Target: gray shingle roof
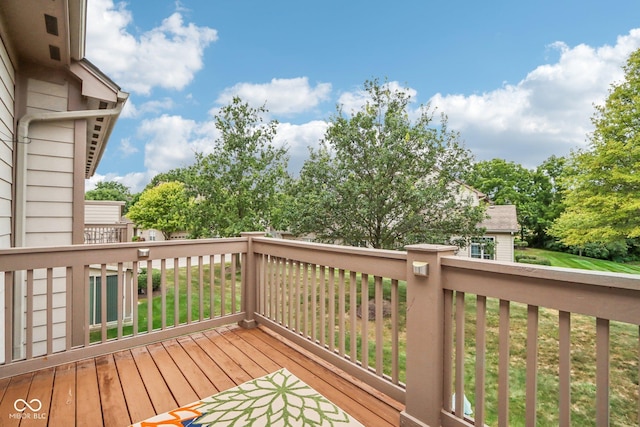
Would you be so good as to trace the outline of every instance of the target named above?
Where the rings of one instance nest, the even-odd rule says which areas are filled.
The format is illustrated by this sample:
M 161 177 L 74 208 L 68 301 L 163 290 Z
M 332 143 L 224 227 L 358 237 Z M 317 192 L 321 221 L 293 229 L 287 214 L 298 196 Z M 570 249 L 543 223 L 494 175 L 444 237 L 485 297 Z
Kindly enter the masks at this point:
M 516 207 L 515 205 L 492 205 L 487 207 L 486 213 L 489 217 L 480 223 L 479 226 L 485 228 L 487 232 L 517 232 L 519 229 L 517 218 Z

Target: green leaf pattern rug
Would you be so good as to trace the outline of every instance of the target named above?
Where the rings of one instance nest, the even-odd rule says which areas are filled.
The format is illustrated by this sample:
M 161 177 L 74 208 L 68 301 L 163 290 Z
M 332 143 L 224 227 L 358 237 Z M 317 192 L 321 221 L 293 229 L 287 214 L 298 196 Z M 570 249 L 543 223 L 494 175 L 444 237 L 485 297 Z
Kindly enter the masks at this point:
M 247 382 L 234 388 L 219 393 L 187 406 L 154 417 L 134 425 L 134 427 L 178 426 L 203 427 L 213 426 L 218 427 L 271 426 L 276 427 L 330 426 L 341 427 L 345 426 L 362 427 L 360 423 L 356 421 L 340 408 L 285 369 L 281 369 L 271 374 Z

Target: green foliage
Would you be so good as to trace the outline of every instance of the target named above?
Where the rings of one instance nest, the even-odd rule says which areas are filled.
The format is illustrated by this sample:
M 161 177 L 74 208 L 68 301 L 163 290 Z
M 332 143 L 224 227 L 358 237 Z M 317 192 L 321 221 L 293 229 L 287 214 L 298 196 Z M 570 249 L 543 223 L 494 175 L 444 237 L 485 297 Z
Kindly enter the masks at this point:
M 515 254 L 515 261 L 519 263 L 525 263 L 529 264 L 542 265 L 551 266 L 551 261 L 546 258 L 533 255 L 529 255 Z
M 482 235 L 475 225 L 484 217 L 484 208 L 471 206 L 470 199 L 461 194 L 462 186 L 456 181 L 471 167 L 471 155 L 460 143 L 458 134 L 448 130 L 445 117 L 437 126 L 432 126 L 432 117 L 427 107 L 422 107 L 418 118 L 413 121 L 409 118 L 408 109 L 411 98 L 407 91 L 395 91 L 388 85 L 373 81 L 366 81 L 364 87 L 369 99 L 361 109 L 345 114 L 339 106 L 326 132 L 321 148 L 311 152 L 301 171 L 299 180 L 293 185 L 288 206 L 288 217 L 291 230 L 297 234 L 314 233 L 318 241 L 341 242 L 349 245 L 396 249 L 416 242 L 449 243 L 454 236 L 457 244 L 465 245 L 472 236 Z
M 138 277 L 138 293 L 145 293 L 147 289 L 147 285 L 148 275 L 146 268 L 141 268 Z M 161 285 L 161 272 L 157 269 L 152 269 L 152 288 L 154 292 L 159 289 Z
M 280 196 L 288 179 L 286 170 L 288 160 L 286 148 L 277 148 L 272 143 L 275 133 L 277 122 L 262 123 L 262 116 L 268 112 L 264 107 L 256 109 L 250 107 L 236 97 L 229 105 L 222 108 L 215 119 L 215 124 L 221 135 L 210 154 L 197 153 L 195 165 L 179 172 L 187 183 L 190 193 L 198 199 L 191 212 L 194 226 L 193 233 L 196 237 L 205 236 L 235 236 L 244 231 L 263 230 L 273 222 L 275 212 L 279 205 Z
M 625 67 L 625 80 L 612 88 L 604 105 L 596 107 L 596 112 L 592 120 L 595 127 L 588 149 L 572 153 L 570 164 L 572 173 L 565 178 L 565 184 L 567 189 L 565 201 L 567 209 L 554 223 L 550 230 L 551 234 L 559 238 L 565 245 L 581 247 L 588 244 L 597 243 L 607 244 L 640 238 L 640 49 L 631 54 Z
M 559 178 L 564 172 L 565 158 L 552 156 L 536 169 L 531 170 L 513 162 L 508 162 L 502 159 L 496 159 L 474 163 L 472 171 L 464 178 L 466 183 L 487 195 L 490 200 L 497 205 L 514 204 L 517 208 L 518 222 L 521 228 L 521 240 L 526 240 L 533 246 L 542 246 L 549 238 L 546 233 L 546 229 L 559 215 L 563 208 L 562 201 L 562 195 Z
M 115 181 L 102 181 L 97 183 L 95 189 L 87 191 L 85 194 L 85 200 L 101 200 L 122 201 L 126 202 L 124 208 L 124 214 L 126 214 L 132 203 L 134 196 L 130 193 L 130 189 L 123 184 Z
M 184 188 L 184 184 L 177 182 L 165 182 L 155 187 L 147 189 L 142 193 L 136 204 L 132 206 L 126 216 L 140 227 L 147 229 L 156 229 L 161 231 L 167 240 L 172 232 L 183 231 L 189 227 L 187 215 L 194 203 L 188 198 Z

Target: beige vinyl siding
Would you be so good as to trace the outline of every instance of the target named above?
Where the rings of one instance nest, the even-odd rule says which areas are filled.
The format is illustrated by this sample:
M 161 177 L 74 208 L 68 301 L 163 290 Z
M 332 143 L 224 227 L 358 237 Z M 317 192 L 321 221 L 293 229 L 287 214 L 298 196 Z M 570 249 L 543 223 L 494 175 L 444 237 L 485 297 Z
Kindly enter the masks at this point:
M 509 234 L 496 234 L 491 236 L 495 237 L 496 247 L 496 251 L 495 256 L 497 261 L 501 261 L 514 262 L 514 249 L 513 247 L 514 239 L 513 235 Z
M 120 222 L 121 218 L 121 212 L 122 208 L 120 204 L 116 204 L 112 202 L 107 203 L 98 201 L 85 201 L 85 224 L 114 224 Z
M 13 160 L 14 140 L 15 90 L 15 72 L 4 42 L 0 38 L 0 248 L 7 248 L 11 246 L 12 208 Z M 4 363 L 5 348 L 4 327 L 0 332 L 0 363 Z M 0 301 L 4 301 L 4 275 L 0 275 Z M 0 319 L 4 319 L 4 303 L 0 303 Z
M 4 43 L 0 43 L 0 248 L 6 248 L 11 246 L 11 209 L 13 174 L 14 127 L 15 93 L 15 72 Z
M 56 122 L 32 122 L 29 131 L 29 142 L 26 146 L 27 151 L 26 168 L 27 166 L 25 220 L 25 246 L 55 246 L 72 244 L 73 218 L 74 121 Z M 68 86 L 29 78 L 27 92 L 27 113 L 34 113 L 56 111 L 66 111 L 68 104 Z M 33 330 L 34 344 L 33 351 L 34 355 L 46 354 L 46 311 L 44 310 L 46 301 L 46 279 L 43 273 L 34 277 L 34 317 Z M 53 299 L 54 303 L 53 322 L 54 351 L 63 350 L 65 345 L 65 309 L 66 299 L 64 271 L 53 270 Z
M 72 243 L 74 126 L 72 121 L 66 122 L 32 122 L 29 133 L 30 142 L 27 146 L 27 186 L 26 195 L 25 242 L 26 246 L 46 246 Z M 66 111 L 68 102 L 68 86 L 32 79 L 28 79 L 27 108 L 30 113 L 49 111 Z

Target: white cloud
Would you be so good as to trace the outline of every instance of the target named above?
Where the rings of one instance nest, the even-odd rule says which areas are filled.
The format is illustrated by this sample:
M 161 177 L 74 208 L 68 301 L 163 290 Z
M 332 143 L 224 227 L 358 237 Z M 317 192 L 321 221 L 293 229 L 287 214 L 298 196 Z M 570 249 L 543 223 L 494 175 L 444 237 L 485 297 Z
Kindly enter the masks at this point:
M 120 142 L 120 144 L 118 148 L 118 150 L 122 155 L 123 157 L 127 157 L 138 152 L 138 148 L 134 146 L 131 142 L 129 138 L 123 138 Z
M 627 35 L 619 37 L 615 46 L 604 46 L 596 48 L 581 44 L 572 48 L 561 42 L 554 43 L 550 47 L 559 51 L 560 56 L 557 62 L 539 66 L 516 84 L 505 84 L 501 88 L 479 95 L 437 94 L 431 98 L 432 105 L 448 115 L 450 128 L 460 131 L 468 146 L 481 160 L 499 157 L 518 162 L 528 167 L 535 167 L 552 154 L 567 154 L 569 150 L 585 144 L 588 132 L 592 131 L 591 118 L 595 112 L 593 104 L 603 104 L 611 84 L 621 81 L 624 76 L 622 68 L 631 52 L 640 46 L 640 28 L 632 31 Z
M 347 114 L 358 111 L 370 100 L 370 96 L 368 92 L 363 89 L 358 89 L 358 90 L 342 93 L 338 100 L 338 104 L 342 106 L 343 112 Z M 403 92 L 410 97 L 412 102 L 415 102 L 417 91 L 412 88 L 408 88 L 395 81 L 384 83 L 381 85 L 388 88 L 393 92 Z
M 130 33 L 128 29 L 133 22 L 132 15 L 126 8 L 126 4 L 122 2 L 114 4 L 113 0 L 93 0 L 88 2 L 87 21 L 91 23 L 87 28 L 87 55 L 98 67 L 122 86 L 123 90 L 148 95 L 154 87 L 180 90 L 190 83 L 195 73 L 203 67 L 202 57 L 205 49 L 210 43 L 217 40 L 217 31 L 207 27 L 199 27 L 191 23 L 185 24 L 180 13 L 175 13 L 162 21 L 161 25 L 136 36 Z
M 328 100 L 332 87 L 331 83 L 317 83 L 315 87 L 310 86 L 307 76 L 289 79 L 273 79 L 268 83 L 263 84 L 239 83 L 223 91 L 216 101 L 220 104 L 228 104 L 234 96 L 238 96 L 245 102 L 255 107 L 265 105 L 271 114 L 291 115 L 312 110 L 322 102 Z
M 142 121 L 138 129 L 138 137 L 146 140 L 144 164 L 153 176 L 160 172 L 164 172 L 176 168 L 190 165 L 194 162 L 196 152 L 208 153 L 212 149 L 217 133 L 214 126 L 210 123 L 201 124 L 178 116 L 163 115 L 157 118 Z
M 299 125 L 288 123 L 279 123 L 277 130 L 277 134 L 273 141 L 275 146 L 286 146 L 290 157 L 289 166 L 290 170 L 297 173 L 301 168 L 304 162 L 308 157 L 309 147 L 316 149 L 318 148 L 320 140 L 322 140 L 328 126 L 328 122 L 319 120 L 304 123 Z
M 118 182 L 128 187 L 132 194 L 142 191 L 154 175 L 149 174 L 149 172 L 132 172 L 134 173 L 129 173 L 124 176 L 119 176 L 115 174 L 111 173 L 105 175 L 95 174 L 90 178 L 85 181 L 85 191 L 89 191 L 95 189 L 97 183 L 111 181 Z

